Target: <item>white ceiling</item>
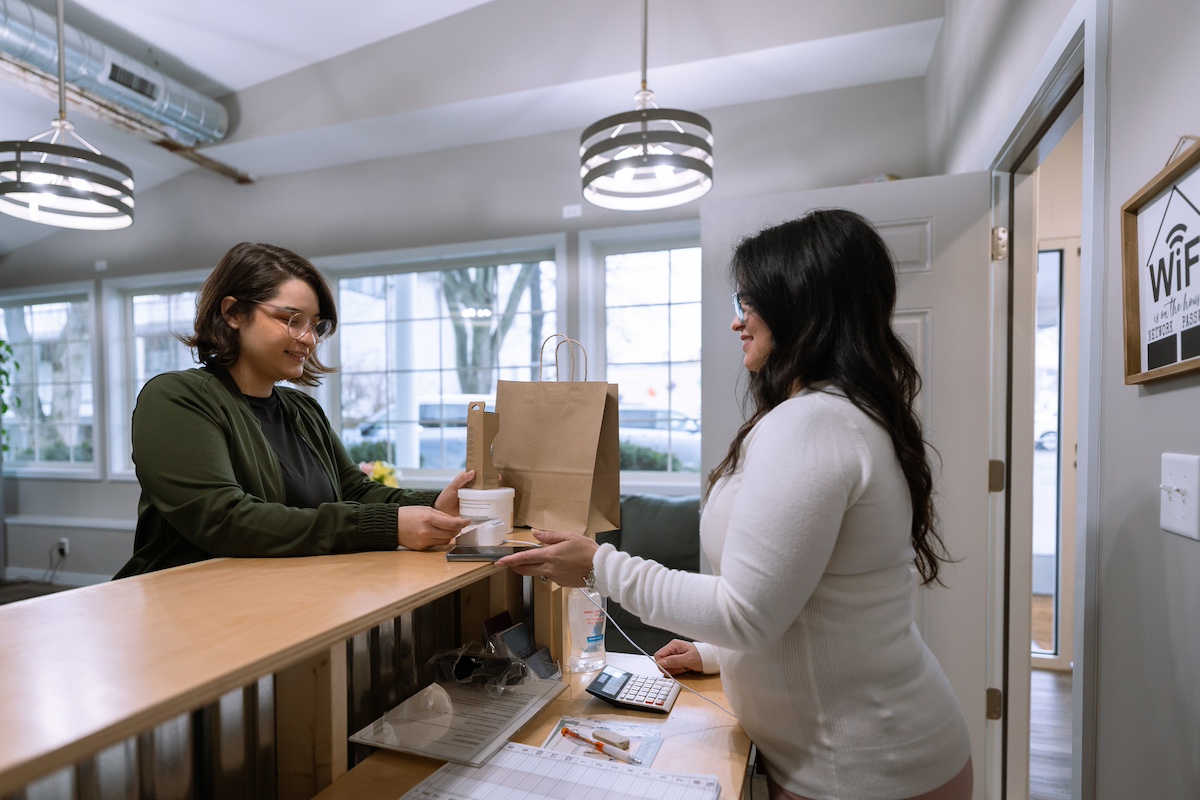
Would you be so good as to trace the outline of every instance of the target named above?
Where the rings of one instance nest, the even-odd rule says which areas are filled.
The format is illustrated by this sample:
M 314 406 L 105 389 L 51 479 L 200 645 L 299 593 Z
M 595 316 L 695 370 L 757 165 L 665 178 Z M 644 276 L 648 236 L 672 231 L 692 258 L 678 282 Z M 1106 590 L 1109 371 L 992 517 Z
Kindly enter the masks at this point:
M 631 109 L 641 70 L 641 2 L 637 0 L 361 0 L 333 5 L 300 0 L 68 0 L 65 13 L 67 24 L 207 95 L 220 98 L 235 120 L 226 141 L 203 148 L 207 156 L 258 177 L 564 130 L 579 130 L 603 116 Z M 942 24 L 943 0 L 655 0 L 650 5 L 648 82 L 661 105 L 701 112 L 725 106 L 924 75 Z M 105 153 L 133 167 L 138 193 L 198 167 L 158 147 L 68 110 L 79 132 Z M 17 83 L 0 80 L 0 139 L 26 139 L 47 129 L 58 105 Z M 0 216 L 0 256 L 53 233 L 55 229 Z M 6 0 L 25 3 L 54 14 L 54 0 Z

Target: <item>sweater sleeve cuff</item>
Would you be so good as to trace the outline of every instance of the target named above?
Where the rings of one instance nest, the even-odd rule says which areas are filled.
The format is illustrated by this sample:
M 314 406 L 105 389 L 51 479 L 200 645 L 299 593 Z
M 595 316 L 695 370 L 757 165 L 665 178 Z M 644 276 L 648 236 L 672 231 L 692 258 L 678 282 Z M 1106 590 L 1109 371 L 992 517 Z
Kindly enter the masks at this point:
M 630 558 L 629 554 L 619 551 L 610 543 L 606 543 L 599 546 L 593 557 L 593 568 L 595 575 L 596 590 L 605 597 L 621 604 L 622 601 L 619 582 L 621 564 Z
M 702 671 L 706 674 L 720 673 L 720 660 L 719 649 L 710 644 L 702 642 L 694 642 L 702 661 Z
M 432 507 L 440 494 L 440 491 L 434 490 L 426 490 L 402 489 L 398 495 L 393 501 L 401 506 L 427 506 Z
M 355 550 L 364 551 L 378 551 L 395 550 L 399 548 L 398 533 L 398 504 L 363 504 L 360 509 L 358 532 Z

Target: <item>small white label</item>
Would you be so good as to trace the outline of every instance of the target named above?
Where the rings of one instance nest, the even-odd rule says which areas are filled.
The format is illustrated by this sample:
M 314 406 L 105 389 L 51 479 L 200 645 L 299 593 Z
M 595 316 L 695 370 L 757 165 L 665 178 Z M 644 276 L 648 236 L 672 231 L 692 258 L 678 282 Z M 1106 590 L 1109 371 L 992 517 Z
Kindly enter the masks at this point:
M 572 205 L 564 205 L 562 211 L 562 215 L 564 219 L 581 217 L 582 213 L 582 207 L 579 203 Z

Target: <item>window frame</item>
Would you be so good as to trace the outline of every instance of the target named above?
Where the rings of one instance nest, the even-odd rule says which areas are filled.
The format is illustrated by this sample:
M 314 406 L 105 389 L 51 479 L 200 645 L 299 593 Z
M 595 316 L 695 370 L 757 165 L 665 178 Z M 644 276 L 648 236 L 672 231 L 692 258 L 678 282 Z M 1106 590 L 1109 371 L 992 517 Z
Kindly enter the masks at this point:
M 595 380 L 607 379 L 607 338 L 605 290 L 605 260 L 609 255 L 701 247 L 700 220 L 688 220 L 587 230 L 579 233 L 578 283 L 579 313 L 578 337 L 589 350 L 589 361 L 599 366 L 599 373 L 589 377 Z M 623 493 L 651 493 L 673 495 L 700 493 L 705 470 L 702 462 L 700 473 L 667 473 L 625 470 L 620 473 Z
M 9 291 L 0 291 L 0 303 L 40 304 L 58 302 L 69 302 L 83 295 L 89 308 L 88 333 L 91 345 L 89 349 L 92 364 L 91 385 L 93 410 L 92 421 L 92 444 L 93 458 L 90 465 L 71 464 L 59 467 L 51 466 L 54 462 L 18 463 L 3 459 L 2 475 L 16 479 L 43 479 L 96 481 L 102 479 L 104 455 L 107 450 L 106 412 L 107 400 L 103 391 L 104 354 L 98 333 L 101 329 L 97 301 L 97 285 L 95 279 L 25 287 Z M 12 376 L 14 380 L 21 375 L 20 369 L 29 369 L 29 364 L 21 364 L 17 372 Z
M 133 325 L 131 299 L 134 295 L 192 291 L 198 292 L 211 270 L 191 270 L 184 272 L 154 274 L 101 280 L 102 311 L 109 357 L 105 366 L 105 395 L 108 412 L 105 416 L 107 433 L 106 462 L 109 479 L 115 482 L 137 482 L 131 457 L 130 424 L 136 397 L 128 397 L 125 390 L 133 377 Z M 124 446 L 119 448 L 117 442 L 123 442 Z

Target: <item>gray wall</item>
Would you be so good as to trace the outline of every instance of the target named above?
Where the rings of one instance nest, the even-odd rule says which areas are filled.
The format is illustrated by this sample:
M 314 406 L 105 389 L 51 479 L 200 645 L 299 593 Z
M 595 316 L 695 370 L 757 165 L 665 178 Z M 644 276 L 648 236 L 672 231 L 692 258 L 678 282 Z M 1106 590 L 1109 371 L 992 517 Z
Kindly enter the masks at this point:
M 1119 220 L 1120 206 L 1162 169 L 1182 134 L 1200 134 L 1200 116 L 1195 77 L 1200 71 L 1200 5 L 1193 0 L 1112 0 L 1109 88 L 1108 149 L 1105 204 L 1103 363 L 1100 379 L 1099 508 L 1097 581 L 1098 717 L 1096 796 L 1103 798 L 1156 797 L 1200 797 L 1200 543 L 1161 530 L 1158 525 L 1160 457 L 1163 452 L 1200 453 L 1200 426 L 1195 422 L 1200 400 L 1200 377 L 1171 378 L 1142 388 L 1123 385 L 1122 276 Z
M 125 231 L 100 233 L 60 232 L 0 260 L 0 289 L 96 278 L 95 261 L 107 260 L 106 278 L 170 271 L 210 269 L 229 246 L 245 239 L 283 244 L 310 258 L 567 231 L 569 257 L 575 259 L 578 231 L 699 217 L 700 202 L 664 211 L 633 214 L 603 210 L 582 202 L 578 181 L 578 133 L 574 131 L 282 176 L 244 187 L 199 169 L 137 196 L 137 222 Z M 926 175 L 923 80 L 908 80 L 703 111 L 712 120 L 715 138 L 715 186 L 702 202 L 853 183 L 878 172 L 910 177 Z M 9 573 L 37 577 L 48 567 L 48 550 L 60 535 L 71 535 L 71 552 L 59 575 L 69 583 L 105 579 L 118 569 L 132 552 L 132 521 L 136 516 L 137 486 L 131 482 L 6 479 Z M 563 205 L 583 203 L 581 218 L 563 220 Z
M 1095 226 L 1100 252 L 1091 253 L 1085 236 L 1085 341 L 1095 333 L 1093 367 L 1086 365 L 1081 417 L 1095 417 L 1090 441 L 1081 442 L 1081 464 L 1087 458 L 1092 502 L 1085 523 L 1093 581 L 1083 590 L 1089 606 L 1087 619 L 1076 618 L 1095 654 L 1086 668 L 1095 676 L 1095 798 L 1198 798 L 1200 789 L 1200 543 L 1162 531 L 1158 525 L 1160 457 L 1163 452 L 1200 453 L 1200 426 L 1191 422 L 1200 403 L 1200 377 L 1176 377 L 1138 388 L 1124 385 L 1120 206 L 1163 167 L 1181 135 L 1200 133 L 1200 104 L 1196 103 L 1195 75 L 1200 71 L 1200 5 L 1193 0 L 1080 0 L 1095 49 L 1086 60 L 1100 116 L 1084 135 L 1085 169 L 1102 165 L 1085 176 L 1085 187 L 1094 181 L 1097 189 L 1085 197 L 1084 230 Z M 927 88 L 930 168 L 958 172 L 983 167 L 1020 103 L 1029 99 L 1022 93 L 1072 4 L 1065 1 L 950 0 L 942 45 L 931 68 Z

